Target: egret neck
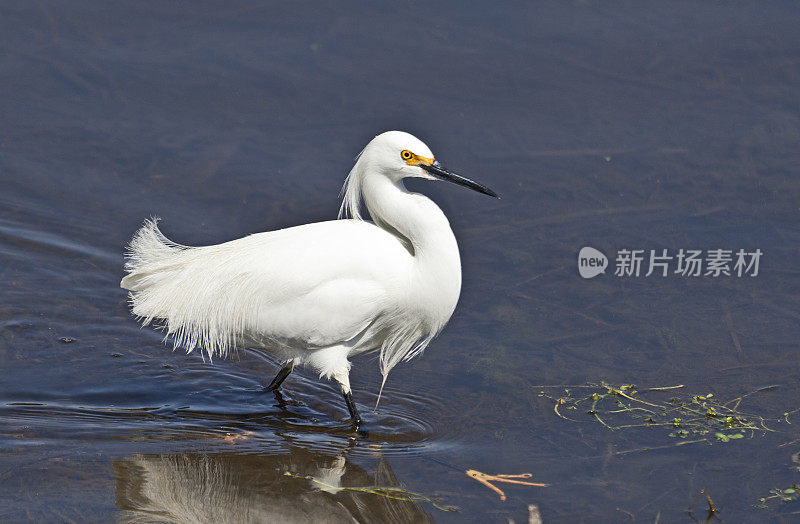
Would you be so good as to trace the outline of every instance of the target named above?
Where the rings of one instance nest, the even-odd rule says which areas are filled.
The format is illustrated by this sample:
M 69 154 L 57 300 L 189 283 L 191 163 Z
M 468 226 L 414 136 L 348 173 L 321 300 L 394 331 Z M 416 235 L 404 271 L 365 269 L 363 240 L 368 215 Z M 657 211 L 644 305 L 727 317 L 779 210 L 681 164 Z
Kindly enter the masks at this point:
M 362 190 L 363 200 L 376 225 L 398 237 L 414 258 L 414 277 L 421 285 L 408 287 L 415 291 L 414 299 L 438 306 L 426 310 L 437 312 L 430 320 L 436 332 L 443 327 L 454 310 L 460 293 L 461 283 L 461 268 L 459 252 L 456 240 L 447 218 L 438 206 L 426 196 L 408 191 L 401 180 L 394 180 L 379 174 L 366 174 L 362 180 Z

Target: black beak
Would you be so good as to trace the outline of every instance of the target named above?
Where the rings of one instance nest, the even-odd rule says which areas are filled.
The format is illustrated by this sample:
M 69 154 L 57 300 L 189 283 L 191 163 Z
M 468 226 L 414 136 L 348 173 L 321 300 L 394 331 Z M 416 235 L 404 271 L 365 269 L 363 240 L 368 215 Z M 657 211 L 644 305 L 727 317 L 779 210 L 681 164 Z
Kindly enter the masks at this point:
M 468 179 L 446 169 L 437 161 L 430 165 L 421 163 L 418 165 L 429 173 L 442 180 L 448 181 L 467 187 L 476 191 L 499 199 L 500 197 L 492 190 L 478 183 Z

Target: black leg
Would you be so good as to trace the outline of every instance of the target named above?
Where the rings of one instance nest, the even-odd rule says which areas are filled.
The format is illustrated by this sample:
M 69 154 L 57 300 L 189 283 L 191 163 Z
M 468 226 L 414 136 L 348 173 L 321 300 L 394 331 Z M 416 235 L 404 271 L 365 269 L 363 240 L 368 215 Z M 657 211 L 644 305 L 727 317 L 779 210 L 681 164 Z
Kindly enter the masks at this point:
M 267 385 L 263 392 L 274 392 L 278 390 L 283 382 L 288 376 L 292 371 L 294 367 L 293 363 L 290 361 L 284 364 L 284 366 L 278 373 L 268 386 Z
M 347 392 L 343 394 L 345 400 L 350 414 L 353 425 L 357 427 L 363 424 L 363 422 L 359 414 L 355 404 L 353 400 L 351 392 Z

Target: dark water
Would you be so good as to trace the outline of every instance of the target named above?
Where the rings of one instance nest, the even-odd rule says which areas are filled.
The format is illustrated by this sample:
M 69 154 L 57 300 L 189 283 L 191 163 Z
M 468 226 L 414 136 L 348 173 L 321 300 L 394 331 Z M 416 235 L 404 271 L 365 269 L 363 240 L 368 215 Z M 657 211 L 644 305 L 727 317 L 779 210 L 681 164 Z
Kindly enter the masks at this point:
M 800 407 L 800 375 L 800 181 L 800 8 L 796 2 L 602 4 L 595 2 L 487 5 L 310 6 L 291 3 L 47 2 L 2 3 L 0 18 L 0 521 L 280 521 L 303 520 L 527 522 L 528 504 L 537 504 L 545 522 L 692 522 L 686 511 L 705 488 L 728 523 L 800 520 L 800 502 L 769 499 L 766 510 L 754 506 L 772 490 L 797 484 L 800 417 L 777 420 Z M 443 162 L 501 193 L 501 202 L 445 185 L 409 184 L 433 197 L 449 215 L 463 252 L 464 284 L 461 302 L 450 324 L 422 358 L 393 371 L 378 413 L 371 412 L 380 379 L 374 359 L 356 359 L 351 377 L 358 403 L 375 430 L 368 440 L 353 435 L 336 388 L 301 373 L 289 380 L 282 400 L 255 392 L 278 368 L 253 351 L 212 365 L 162 346 L 160 333 L 138 327 L 129 315 L 120 282 L 123 246 L 146 216 L 159 215 L 166 234 L 185 244 L 210 244 L 252 233 L 336 216 L 337 192 L 358 151 L 375 133 L 403 129 L 424 139 Z M 650 387 L 684 384 L 678 395 L 707 394 L 730 400 L 767 385 L 780 386 L 745 398 L 740 409 L 764 416 L 776 432 L 750 431 L 726 444 L 709 437 L 683 447 L 661 427 L 611 431 L 580 410 L 561 420 L 539 386 L 604 381 Z M 620 249 L 759 249 L 763 252 L 758 277 L 615 277 L 613 255 Z M 468 468 L 491 474 L 531 473 L 548 488 L 502 485 L 507 501 L 463 473 Z M 576 254 L 588 244 L 613 258 L 607 273 L 589 281 L 578 277 Z M 423 498 L 406 501 L 348 488 L 396 485 L 461 509 L 446 513 Z M 703 500 L 693 507 L 694 518 L 706 518 Z

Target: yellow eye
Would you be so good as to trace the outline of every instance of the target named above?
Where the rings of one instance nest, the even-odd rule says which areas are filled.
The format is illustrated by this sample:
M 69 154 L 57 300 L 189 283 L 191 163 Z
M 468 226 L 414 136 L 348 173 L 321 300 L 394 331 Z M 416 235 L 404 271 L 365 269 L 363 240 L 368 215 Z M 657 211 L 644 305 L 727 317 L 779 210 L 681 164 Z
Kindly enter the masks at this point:
M 412 159 L 414 155 L 408 150 L 403 150 L 401 153 L 401 157 L 405 160 L 407 161 Z

